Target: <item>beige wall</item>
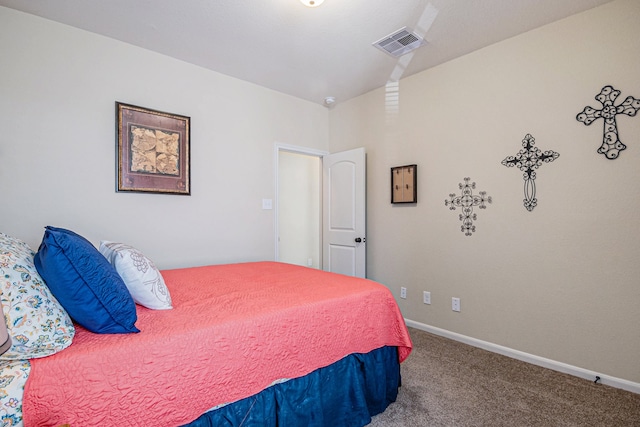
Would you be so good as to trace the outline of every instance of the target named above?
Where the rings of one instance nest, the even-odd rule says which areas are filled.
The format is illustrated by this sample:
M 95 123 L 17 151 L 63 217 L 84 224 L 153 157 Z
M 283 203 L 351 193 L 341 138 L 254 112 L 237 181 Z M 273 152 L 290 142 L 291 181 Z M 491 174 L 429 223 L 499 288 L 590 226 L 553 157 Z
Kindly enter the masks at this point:
M 594 9 L 497 44 L 401 81 L 399 114 L 386 111 L 384 88 L 336 106 L 330 113 L 330 151 L 365 146 L 368 158 L 368 216 L 367 221 L 368 277 L 386 284 L 395 293 L 405 317 L 414 321 L 633 382 L 640 382 L 640 233 L 637 216 L 640 209 L 640 117 L 618 116 L 619 133 L 628 147 L 617 160 L 608 160 L 596 152 L 603 135 L 602 119 L 588 127 L 577 121 L 576 116 L 586 105 L 599 106 L 593 97 L 608 83 L 622 91 L 618 103 L 630 95 L 640 98 L 640 1 L 622 0 Z M 536 181 L 538 206 L 530 213 L 523 206 L 523 183 L 521 171 L 501 165 L 503 158 L 517 153 L 527 132 L 535 136 L 537 148 L 560 152 L 558 160 L 540 167 Z M 460 231 L 459 210 L 451 211 L 444 204 L 450 193 L 461 194 L 458 185 L 466 176 L 477 183 L 475 192 L 486 191 L 494 200 L 485 210 L 477 209 L 476 232 L 469 238 Z M 390 166 L 418 164 L 418 205 L 390 205 Z M 451 311 L 451 297 L 461 297 L 461 313 Z M 422 304 L 422 291 L 431 291 L 432 305 Z M 399 299 L 401 285 L 408 288 L 407 300 Z
M 275 142 L 326 150 L 328 143 L 328 113 L 326 108 L 110 39 L 0 7 L 0 85 L 0 192 L 2 196 L 0 230 L 22 239 L 37 249 L 46 225 L 71 228 L 97 244 L 102 239 L 124 241 L 137 247 L 154 260 L 161 269 L 224 262 L 274 259 L 274 210 L 262 210 L 262 198 L 275 198 L 274 149 Z M 115 193 L 115 100 L 191 117 L 191 196 Z

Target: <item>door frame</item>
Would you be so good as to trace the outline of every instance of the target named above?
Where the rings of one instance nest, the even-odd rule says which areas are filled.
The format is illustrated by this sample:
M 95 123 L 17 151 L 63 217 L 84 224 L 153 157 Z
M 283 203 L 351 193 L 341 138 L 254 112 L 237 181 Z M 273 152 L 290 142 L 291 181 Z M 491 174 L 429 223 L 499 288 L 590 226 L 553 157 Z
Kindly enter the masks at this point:
M 279 262 L 279 203 L 280 199 L 279 190 L 279 155 L 281 151 L 317 157 L 319 158 L 321 164 L 320 171 L 322 175 L 322 158 L 330 153 L 327 151 L 314 149 L 306 147 L 298 146 L 275 142 L 274 147 L 275 194 L 274 213 L 275 247 L 274 260 Z M 318 230 L 320 243 L 319 254 L 319 265 L 322 266 L 323 256 L 322 252 L 323 236 L 322 211 L 320 213 L 320 229 Z M 320 209 L 322 210 L 322 197 L 323 199 L 322 179 L 319 179 L 319 185 Z

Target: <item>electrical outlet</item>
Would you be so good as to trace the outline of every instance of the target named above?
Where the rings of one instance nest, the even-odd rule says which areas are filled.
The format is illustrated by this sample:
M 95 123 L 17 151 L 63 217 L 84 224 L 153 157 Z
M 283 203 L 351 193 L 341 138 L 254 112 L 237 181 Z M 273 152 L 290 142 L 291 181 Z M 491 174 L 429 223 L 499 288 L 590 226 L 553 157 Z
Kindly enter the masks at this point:
M 403 299 L 406 299 L 407 297 L 407 291 L 406 287 L 401 287 L 400 293 L 400 297 Z
M 423 303 L 426 304 L 431 304 L 431 299 L 430 292 L 426 291 L 424 291 L 423 294 Z
M 460 302 L 460 298 L 453 297 L 452 300 L 452 310 L 456 312 L 460 312 L 461 311 Z

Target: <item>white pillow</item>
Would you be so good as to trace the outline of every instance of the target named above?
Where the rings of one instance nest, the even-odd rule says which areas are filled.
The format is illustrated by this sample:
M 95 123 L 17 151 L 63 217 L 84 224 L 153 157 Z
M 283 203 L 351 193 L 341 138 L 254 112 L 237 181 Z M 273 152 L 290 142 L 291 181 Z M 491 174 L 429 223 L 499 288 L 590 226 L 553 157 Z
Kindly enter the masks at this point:
M 161 274 L 152 262 L 139 251 L 129 245 L 107 241 L 101 241 L 99 250 L 116 270 L 123 280 L 135 302 L 145 307 L 158 310 L 171 309 L 172 305 L 171 297 Z

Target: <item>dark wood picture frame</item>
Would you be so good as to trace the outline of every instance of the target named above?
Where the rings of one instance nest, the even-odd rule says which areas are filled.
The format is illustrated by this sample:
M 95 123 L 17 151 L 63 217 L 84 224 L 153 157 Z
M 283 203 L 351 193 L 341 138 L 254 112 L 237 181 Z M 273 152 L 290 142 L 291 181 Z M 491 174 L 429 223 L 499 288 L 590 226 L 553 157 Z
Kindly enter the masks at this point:
M 134 192 L 190 195 L 190 117 L 168 113 L 119 102 L 116 103 L 117 184 L 117 192 Z
M 417 167 L 416 163 L 411 165 L 406 165 L 391 168 L 391 203 L 395 204 L 402 203 L 417 203 Z

